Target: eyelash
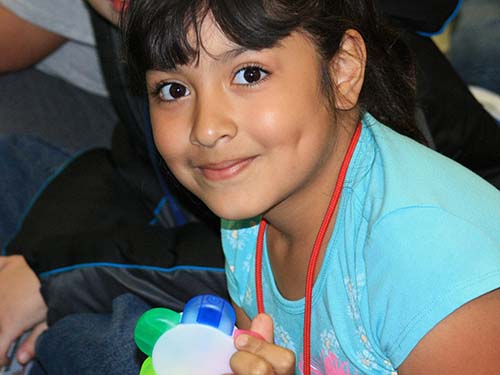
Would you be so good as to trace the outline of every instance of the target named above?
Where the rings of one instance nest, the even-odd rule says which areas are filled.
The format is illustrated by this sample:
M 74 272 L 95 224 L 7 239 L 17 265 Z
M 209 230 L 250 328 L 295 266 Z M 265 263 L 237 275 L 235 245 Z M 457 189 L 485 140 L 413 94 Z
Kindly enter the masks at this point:
M 168 80 L 163 80 L 158 82 L 157 82 L 151 90 L 150 93 L 151 96 L 155 98 L 160 99 L 161 94 L 161 90 L 167 85 L 173 83 L 172 81 Z
M 246 84 L 235 84 L 238 86 L 249 87 L 253 87 L 258 85 L 268 79 L 271 74 L 270 72 L 264 69 L 261 65 L 257 64 L 248 64 L 237 69 L 233 76 L 233 81 L 239 73 L 247 69 L 251 68 L 255 68 L 259 70 L 265 74 L 264 77 L 255 82 L 250 82 Z M 150 94 L 155 100 L 169 104 L 176 102 L 178 100 L 168 100 L 162 99 L 161 94 L 162 89 L 169 84 L 175 83 L 175 81 L 168 80 L 164 80 L 157 83 L 153 88 L 150 93 Z
M 238 84 L 238 86 L 251 87 L 256 86 L 267 80 L 271 74 L 271 73 L 262 67 L 261 65 L 253 63 L 251 63 L 238 68 L 236 71 L 233 75 L 233 80 L 236 78 L 237 74 L 247 69 L 251 68 L 255 68 L 259 70 L 265 74 L 265 76 L 257 81 L 256 82 L 252 82 L 245 84 Z

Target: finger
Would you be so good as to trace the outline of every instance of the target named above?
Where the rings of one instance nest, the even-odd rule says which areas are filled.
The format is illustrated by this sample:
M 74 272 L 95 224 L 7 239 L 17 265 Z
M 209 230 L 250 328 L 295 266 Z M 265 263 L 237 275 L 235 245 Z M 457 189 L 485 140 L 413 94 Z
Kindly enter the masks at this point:
M 7 356 L 10 354 L 9 352 L 16 338 L 17 337 L 13 336 L 11 332 L 6 332 L 5 330 L 1 330 L 0 333 L 0 366 L 3 366 L 7 364 L 10 360 L 11 359 Z
M 20 364 L 24 365 L 34 358 L 35 352 L 35 347 L 36 341 L 40 334 L 47 329 L 47 324 L 44 322 L 37 324 L 27 339 L 20 345 L 16 355 L 17 359 Z
M 250 330 L 259 334 L 264 338 L 267 342 L 272 343 L 274 342 L 274 334 L 273 321 L 271 317 L 266 314 L 263 313 L 259 314 L 252 320 Z
M 260 357 L 254 354 L 248 352 L 242 351 L 237 351 L 231 358 L 230 362 L 230 366 L 232 370 L 234 375 L 275 375 L 280 373 L 275 372 L 271 364 Z
M 10 344 L 10 343 L 7 345 L 6 346 L 3 340 L 0 343 L 0 367 L 7 365 L 8 361 L 7 352 L 9 348 Z
M 247 353 L 259 358 L 259 363 L 255 365 L 259 367 L 259 370 L 266 370 L 268 364 L 272 367 L 276 374 L 293 374 L 295 367 L 295 356 L 293 352 L 285 348 L 273 344 L 249 335 L 242 334 L 236 338 L 235 343 L 237 349 L 243 353 Z M 265 365 L 260 363 L 262 359 L 267 364 Z M 263 372 L 263 374 L 267 374 L 267 372 Z

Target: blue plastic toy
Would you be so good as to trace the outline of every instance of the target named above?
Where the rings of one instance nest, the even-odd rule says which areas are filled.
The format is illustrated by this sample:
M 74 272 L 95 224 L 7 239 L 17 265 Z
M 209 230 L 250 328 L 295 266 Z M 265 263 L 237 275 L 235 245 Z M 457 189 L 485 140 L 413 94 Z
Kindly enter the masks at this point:
M 203 295 L 192 298 L 186 305 L 183 314 L 164 308 L 156 308 L 149 310 L 141 316 L 137 323 L 134 334 L 136 344 L 148 357 L 142 365 L 140 375 L 218 375 L 232 372 L 229 366 L 230 357 L 236 350 L 233 343 L 233 335 L 236 320 L 234 310 L 228 302 L 218 296 L 208 295 Z

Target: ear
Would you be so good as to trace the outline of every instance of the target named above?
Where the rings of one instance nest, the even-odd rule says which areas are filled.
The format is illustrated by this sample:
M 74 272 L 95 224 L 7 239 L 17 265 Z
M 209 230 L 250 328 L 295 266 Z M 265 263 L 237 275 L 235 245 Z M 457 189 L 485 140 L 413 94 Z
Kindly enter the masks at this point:
M 356 106 L 364 80 L 366 61 L 366 47 L 363 39 L 357 30 L 349 29 L 344 33 L 337 52 L 330 62 L 330 70 L 335 92 L 335 108 L 341 110 L 349 110 Z

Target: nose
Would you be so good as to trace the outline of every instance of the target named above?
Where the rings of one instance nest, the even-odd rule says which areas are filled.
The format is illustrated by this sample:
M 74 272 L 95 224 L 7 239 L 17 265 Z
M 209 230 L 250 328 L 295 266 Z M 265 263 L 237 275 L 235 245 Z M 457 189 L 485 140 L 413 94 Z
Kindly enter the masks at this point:
M 213 147 L 222 142 L 227 142 L 236 136 L 237 132 L 237 126 L 231 115 L 230 105 L 225 100 L 210 99 L 212 100 L 198 100 L 197 110 L 195 114 L 194 123 L 191 131 L 190 140 L 192 144 L 205 147 Z

